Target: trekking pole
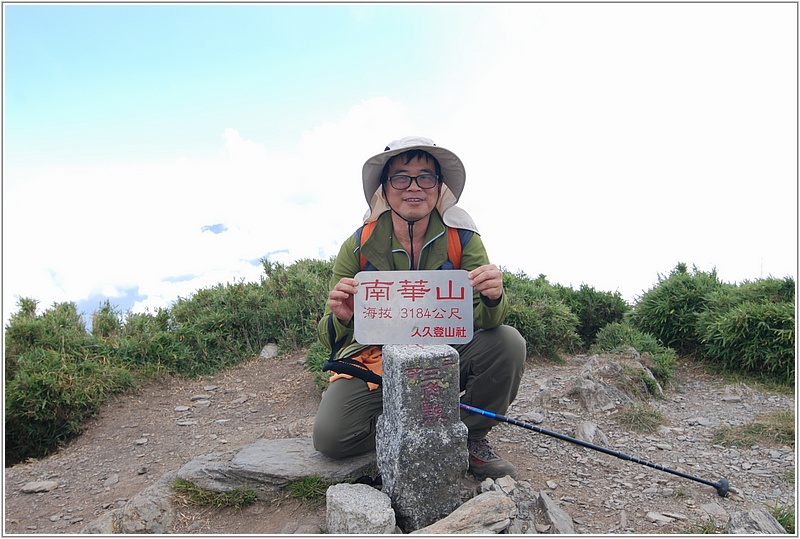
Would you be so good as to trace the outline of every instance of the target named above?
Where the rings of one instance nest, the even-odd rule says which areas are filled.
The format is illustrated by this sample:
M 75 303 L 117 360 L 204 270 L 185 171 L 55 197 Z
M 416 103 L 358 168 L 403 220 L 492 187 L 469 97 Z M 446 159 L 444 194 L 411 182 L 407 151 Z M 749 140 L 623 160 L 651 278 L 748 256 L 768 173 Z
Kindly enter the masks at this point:
M 711 486 L 716 488 L 717 494 L 722 497 L 726 497 L 729 490 L 729 484 L 727 479 L 723 478 L 716 482 L 714 482 L 694 476 L 656 464 L 652 463 L 618 452 L 580 440 L 561 434 L 554 432 L 508 417 L 461 403 L 460 408 L 468 412 L 485 416 L 496 420 L 525 428 L 531 430 L 610 455 L 621 459 L 643 465 L 701 483 Z

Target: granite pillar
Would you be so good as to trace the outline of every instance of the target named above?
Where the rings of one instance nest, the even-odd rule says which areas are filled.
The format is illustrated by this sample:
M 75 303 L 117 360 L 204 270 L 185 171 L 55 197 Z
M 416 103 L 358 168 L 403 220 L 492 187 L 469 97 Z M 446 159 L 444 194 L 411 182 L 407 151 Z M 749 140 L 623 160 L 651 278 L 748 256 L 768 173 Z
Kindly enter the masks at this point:
M 460 419 L 459 402 L 459 364 L 457 351 L 448 345 L 385 345 L 383 349 L 383 414 L 378 418 L 376 444 L 377 464 L 383 483 L 383 490 L 390 498 L 397 517 L 398 525 L 407 533 L 428 525 L 448 515 L 461 504 L 460 487 L 468 467 L 468 455 L 466 447 L 467 429 Z

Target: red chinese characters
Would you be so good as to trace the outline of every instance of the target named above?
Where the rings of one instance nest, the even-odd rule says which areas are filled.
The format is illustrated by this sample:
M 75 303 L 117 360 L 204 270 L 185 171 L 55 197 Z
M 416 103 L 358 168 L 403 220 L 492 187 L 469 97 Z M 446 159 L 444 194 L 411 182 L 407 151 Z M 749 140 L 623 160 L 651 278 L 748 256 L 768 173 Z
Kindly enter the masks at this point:
M 416 271 L 371 271 L 361 272 L 356 275 L 359 290 L 354 299 L 355 320 L 354 327 L 356 340 L 363 344 L 453 344 L 469 342 L 473 334 L 473 291 L 465 270 L 420 270 Z
M 390 286 L 394 284 L 394 282 L 387 282 L 376 280 L 373 282 L 368 282 L 362 283 L 365 288 L 367 301 L 372 300 L 390 299 Z
M 432 290 L 427 287 L 428 280 L 400 280 L 398 288 L 392 288 L 396 283 L 392 281 L 382 281 L 377 280 L 361 283 L 365 287 L 367 302 L 373 303 L 391 300 L 392 293 L 396 293 L 404 299 L 413 302 L 418 299 L 422 299 Z M 414 308 L 402 307 L 397 314 L 400 319 L 421 319 L 462 320 L 459 308 L 428 308 L 420 307 Z M 412 337 L 454 338 L 461 338 L 466 337 L 466 327 L 424 326 L 413 328 Z M 377 307 L 369 305 L 364 307 L 362 314 L 364 319 L 392 319 L 395 314 L 391 307 Z M 465 287 L 460 287 L 459 295 L 455 295 L 453 290 L 454 286 L 453 281 L 449 280 L 446 295 L 439 286 L 435 288 L 435 296 L 437 301 L 455 300 L 463 300 L 465 295 Z
M 448 418 L 443 406 L 442 385 L 443 384 L 442 377 L 441 368 L 447 368 L 456 364 L 447 358 L 440 367 L 429 367 L 425 368 L 415 367 L 404 369 L 404 372 L 408 375 L 409 379 L 418 381 L 422 390 L 423 396 L 421 401 L 422 423 L 426 425 L 447 422 Z
M 457 338 L 466 337 L 466 328 L 462 327 L 452 327 L 430 326 L 425 326 L 421 327 L 415 327 L 411 337 L 424 337 L 447 338 Z
M 419 299 L 423 299 L 432 290 L 425 287 L 429 284 L 427 280 L 420 279 L 415 281 L 407 280 L 400 280 L 399 285 L 394 291 L 405 299 L 409 299 L 413 302 Z M 391 299 L 391 288 L 395 282 L 377 280 L 361 283 L 365 288 L 367 301 L 373 300 L 378 301 Z M 448 280 L 448 290 L 445 295 L 440 287 L 436 287 L 435 295 L 437 300 L 461 300 L 465 299 L 465 288 L 461 286 L 457 296 L 453 289 L 454 285 L 453 280 Z

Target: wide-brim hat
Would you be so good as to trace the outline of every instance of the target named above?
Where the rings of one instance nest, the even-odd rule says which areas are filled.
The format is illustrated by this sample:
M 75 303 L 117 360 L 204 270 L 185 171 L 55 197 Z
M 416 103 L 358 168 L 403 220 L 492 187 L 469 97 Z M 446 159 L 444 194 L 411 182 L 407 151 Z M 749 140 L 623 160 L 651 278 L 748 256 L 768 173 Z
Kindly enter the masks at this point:
M 464 189 L 466 175 L 465 168 L 460 158 L 450 150 L 435 145 L 431 139 L 417 136 L 409 136 L 388 143 L 384 151 L 369 158 L 363 166 L 362 177 L 364 193 L 369 209 L 364 217 L 364 224 L 375 220 L 385 211 L 391 209 L 385 199 L 381 183 L 381 175 L 387 162 L 393 157 L 411 150 L 423 150 L 433 156 L 439 163 L 441 170 L 442 188 L 437 207 L 445 222 L 449 226 L 477 231 L 472 218 L 463 210 L 455 206 Z

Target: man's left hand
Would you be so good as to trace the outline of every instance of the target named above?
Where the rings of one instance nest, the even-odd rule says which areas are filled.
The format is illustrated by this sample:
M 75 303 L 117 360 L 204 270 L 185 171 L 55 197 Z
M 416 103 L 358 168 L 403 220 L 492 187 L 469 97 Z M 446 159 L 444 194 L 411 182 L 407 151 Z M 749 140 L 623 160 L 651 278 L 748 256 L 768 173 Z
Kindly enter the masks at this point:
M 501 298 L 503 291 L 503 272 L 494 264 L 480 266 L 467 274 L 473 288 L 489 300 L 496 301 Z

